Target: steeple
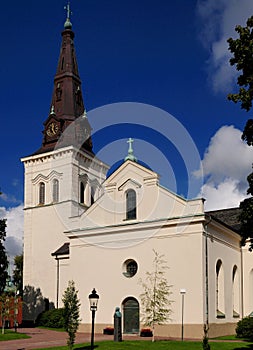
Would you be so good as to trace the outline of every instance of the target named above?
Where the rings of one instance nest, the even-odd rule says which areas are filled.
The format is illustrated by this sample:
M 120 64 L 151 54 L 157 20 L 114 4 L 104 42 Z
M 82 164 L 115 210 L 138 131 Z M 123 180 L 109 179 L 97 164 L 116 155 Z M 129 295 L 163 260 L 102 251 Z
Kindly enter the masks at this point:
M 85 109 L 83 99 L 81 87 L 81 80 L 79 75 L 74 44 L 74 33 L 72 30 L 72 24 L 70 21 L 71 12 L 70 7 L 69 1 L 65 9 L 67 13 L 64 29 L 61 34 L 62 36 L 62 40 L 59 58 L 56 73 L 54 79 L 54 85 L 51 103 L 49 110 L 50 110 L 48 117 L 44 123 L 43 142 L 41 149 L 35 153 L 40 153 L 53 150 L 57 142 L 64 131 L 70 124 L 85 113 Z M 91 128 L 86 117 L 81 121 L 85 134 L 90 136 Z M 88 151 L 92 152 L 92 144 L 91 139 L 89 136 L 82 148 Z M 71 135 L 72 140 L 68 140 L 68 144 L 78 143 L 76 139 L 77 135 Z M 80 139 L 80 124 L 76 131 Z

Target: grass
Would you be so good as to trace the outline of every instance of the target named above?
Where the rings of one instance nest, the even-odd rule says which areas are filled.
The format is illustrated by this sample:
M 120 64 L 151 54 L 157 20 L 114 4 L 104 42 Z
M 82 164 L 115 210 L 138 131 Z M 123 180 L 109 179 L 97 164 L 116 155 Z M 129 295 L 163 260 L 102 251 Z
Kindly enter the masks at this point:
M 15 332 L 11 330 L 6 329 L 5 332 L 5 334 L 1 334 L 1 328 L 0 331 L 0 341 L 14 340 L 17 339 L 26 339 L 31 337 L 26 335 L 26 334 Z
M 104 341 L 100 342 L 96 342 L 95 347 L 96 350 L 122 350 L 126 349 L 143 350 L 202 350 L 202 342 L 192 341 L 183 341 L 185 342 L 177 341 L 158 341 L 153 343 L 150 341 L 124 341 L 120 343 L 115 342 L 111 341 Z M 210 342 L 211 350 L 253 350 L 253 344 L 248 342 L 238 342 L 234 343 L 230 342 Z M 89 350 L 91 345 L 87 344 L 79 344 L 74 347 L 75 350 Z M 58 350 L 68 350 L 68 346 L 62 347 L 42 348 L 37 350 L 47 350 L 51 349 Z
M 37 328 L 50 330 L 55 331 L 61 332 L 65 332 L 67 331 L 63 328 L 56 328 L 50 327 L 38 326 Z
M 236 337 L 236 335 L 225 335 L 227 336 L 223 336 L 212 338 L 216 340 L 216 339 L 219 340 L 230 340 L 243 341 L 247 341 L 247 339 L 239 338 Z

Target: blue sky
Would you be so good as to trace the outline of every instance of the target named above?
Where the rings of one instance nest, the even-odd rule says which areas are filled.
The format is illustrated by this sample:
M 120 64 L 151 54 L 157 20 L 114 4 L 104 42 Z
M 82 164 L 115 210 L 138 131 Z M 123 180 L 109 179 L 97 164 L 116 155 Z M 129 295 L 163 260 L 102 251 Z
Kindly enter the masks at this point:
M 131 102 L 147 104 L 161 109 L 172 115 L 188 132 L 198 151 L 204 167 L 204 185 L 199 190 L 209 201 L 209 209 L 239 205 L 240 200 L 245 196 L 245 178 L 251 169 L 252 151 L 240 142 L 240 134 L 249 115 L 240 110 L 240 106 L 226 100 L 227 93 L 235 89 L 235 71 L 228 65 L 229 56 L 226 39 L 231 36 L 235 36 L 234 28 L 237 23 L 245 24 L 246 18 L 253 14 L 253 4 L 251 0 L 176 0 L 130 0 L 126 1 L 82 0 L 71 0 L 71 6 L 73 14 L 71 19 L 75 36 L 75 45 L 85 104 L 88 112 L 98 107 L 118 102 Z M 0 58 L 1 90 L 0 98 L 2 129 L 0 144 L 2 163 L 0 178 L 0 187 L 4 194 L 0 200 L 0 215 L 5 216 L 17 226 L 9 228 L 9 235 L 13 234 L 13 240 L 22 239 L 18 231 L 22 231 L 23 167 L 19 159 L 30 154 L 40 147 L 42 139 L 43 122 L 48 116 L 55 73 L 61 41 L 61 33 L 65 19 L 65 0 L 46 0 L 39 2 L 28 0 L 24 2 L 14 0 L 1 3 L 1 54 Z M 171 151 L 170 165 L 176 179 L 178 192 L 184 194 L 187 180 L 185 174 L 177 164 L 177 156 Z M 95 149 L 99 150 L 103 146 L 96 137 Z M 116 136 L 108 137 L 108 143 L 112 143 Z M 138 139 L 134 147 L 138 156 Z M 124 140 L 122 140 L 123 150 L 127 148 Z M 144 145 L 139 142 L 140 148 Z

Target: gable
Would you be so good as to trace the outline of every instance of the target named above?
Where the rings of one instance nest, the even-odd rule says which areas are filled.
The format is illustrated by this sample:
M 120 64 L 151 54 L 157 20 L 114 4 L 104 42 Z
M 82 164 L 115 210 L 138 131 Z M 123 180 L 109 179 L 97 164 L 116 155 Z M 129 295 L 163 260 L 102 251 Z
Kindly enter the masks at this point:
M 159 178 L 158 174 L 142 166 L 135 162 L 127 161 L 105 180 L 103 185 L 104 189 L 103 193 L 99 199 L 81 216 L 79 227 L 90 227 L 127 224 L 165 220 L 173 218 L 180 218 L 193 216 L 199 214 L 203 214 L 203 203 L 202 199 L 188 201 L 164 188 L 159 185 Z M 133 219 L 129 220 L 127 202 L 127 193 L 134 192 L 136 200 L 136 215 Z

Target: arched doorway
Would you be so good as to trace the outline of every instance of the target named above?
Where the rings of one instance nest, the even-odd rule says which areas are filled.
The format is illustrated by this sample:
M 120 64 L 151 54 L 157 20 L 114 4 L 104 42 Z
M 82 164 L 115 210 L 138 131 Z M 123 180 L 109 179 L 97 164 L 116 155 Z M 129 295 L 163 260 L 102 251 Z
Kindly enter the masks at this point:
M 139 303 L 136 299 L 132 297 L 127 297 L 123 302 L 123 332 L 126 333 L 139 333 Z

